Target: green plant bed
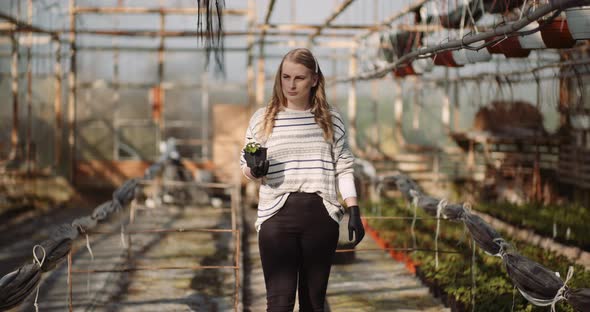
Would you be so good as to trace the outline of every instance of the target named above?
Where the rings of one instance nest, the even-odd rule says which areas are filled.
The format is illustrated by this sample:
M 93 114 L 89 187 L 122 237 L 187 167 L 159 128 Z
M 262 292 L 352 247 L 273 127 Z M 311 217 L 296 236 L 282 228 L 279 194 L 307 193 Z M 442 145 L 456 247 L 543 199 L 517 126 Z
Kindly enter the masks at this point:
M 474 266 L 471 261 L 473 254 L 471 238 L 461 222 L 441 220 L 438 244 L 438 269 L 435 265 L 435 253 L 431 251 L 415 251 L 409 255 L 418 264 L 417 275 L 431 290 L 434 295 L 439 297 L 454 311 L 472 311 L 472 296 L 474 296 L 475 311 L 511 311 L 514 303 L 514 311 L 547 311 L 547 307 L 537 307 L 527 302 L 516 289 L 507 274 L 500 258 L 485 254 L 480 248 L 476 248 Z M 412 220 L 399 220 L 369 219 L 367 224 L 379 232 L 379 236 L 388 242 L 391 247 L 396 248 L 412 247 L 413 241 L 410 229 Z M 518 241 L 513 242 L 505 233 L 501 233 L 521 254 L 559 273 L 564 279 L 571 262 L 566 258 L 546 250 Z M 436 220 L 420 219 L 416 221 L 415 233 L 418 249 L 434 249 L 435 243 Z M 382 203 L 382 216 L 411 217 L 413 212 L 407 209 L 405 203 L 398 199 Z M 590 272 L 576 264 L 574 275 L 568 284 L 572 288 L 590 287 Z M 558 311 L 574 311 L 570 305 L 561 301 L 557 306 Z M 418 210 L 418 217 L 430 217 L 422 211 Z M 472 287 L 472 272 L 474 272 L 475 288 Z M 367 211 L 364 216 L 372 216 Z
M 590 224 L 590 212 L 587 208 L 577 204 L 551 205 L 543 205 L 539 203 L 533 203 L 521 205 L 517 205 L 508 203 L 482 203 L 477 205 L 477 210 L 488 214 L 516 226 L 529 229 L 540 235 L 548 237 L 553 237 L 555 224 L 555 240 L 561 243 L 581 248 L 590 252 L 590 237 L 587 233 L 587 225 Z

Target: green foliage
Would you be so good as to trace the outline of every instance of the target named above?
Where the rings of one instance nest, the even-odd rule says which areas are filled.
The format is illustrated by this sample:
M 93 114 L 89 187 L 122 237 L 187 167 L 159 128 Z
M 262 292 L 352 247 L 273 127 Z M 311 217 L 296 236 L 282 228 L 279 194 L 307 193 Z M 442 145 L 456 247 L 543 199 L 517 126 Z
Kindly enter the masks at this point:
M 259 143 L 255 142 L 251 142 L 247 143 L 244 149 L 245 152 L 250 154 L 254 154 L 258 151 L 261 146 Z
M 518 205 L 507 203 L 483 203 L 477 205 L 477 210 L 485 212 L 504 221 L 520 227 L 531 229 L 540 235 L 548 237 L 553 237 L 555 225 L 555 240 L 568 244 L 576 246 L 588 251 L 590 251 L 590 237 L 587 233 L 587 225 L 590 224 L 590 210 L 578 204 L 548 205 L 543 205 L 539 203 L 531 203 L 522 205 Z
M 514 287 L 504 268 L 500 258 L 485 254 L 480 248 L 476 249 L 475 260 L 472 266 L 472 241 L 462 222 L 455 222 L 442 219 L 438 245 L 440 251 L 448 251 L 453 253 L 439 253 L 439 267 L 435 268 L 435 253 L 427 251 L 417 251 L 411 254 L 412 259 L 419 264 L 420 275 L 431 290 L 437 289 L 445 294 L 449 305 L 456 304 L 467 311 L 471 311 L 473 297 L 476 311 L 484 312 L 511 311 L 514 304 L 513 311 L 546 312 L 548 307 L 537 307 L 529 303 Z M 412 237 L 410 232 L 411 220 L 368 219 L 369 225 L 379 231 L 379 235 L 393 247 L 400 248 L 412 247 Z M 568 266 L 572 264 L 570 260 L 547 250 L 519 241 L 512 241 L 505 233 L 501 233 L 504 238 L 512 243 L 519 253 L 559 273 L 565 278 Z M 434 249 L 434 242 L 436 227 L 436 219 L 417 219 L 415 231 L 418 249 Z M 383 216 L 410 217 L 414 214 L 400 198 L 381 203 Z M 568 284 L 572 288 L 589 287 L 590 271 L 586 271 L 582 266 L 576 264 L 574 275 Z M 562 302 L 557 305 L 557 311 L 575 311 L 569 304 Z M 370 217 L 370 206 L 366 204 L 364 215 Z M 430 217 L 418 208 L 418 217 Z M 475 274 L 475 288 L 472 281 L 472 269 Z

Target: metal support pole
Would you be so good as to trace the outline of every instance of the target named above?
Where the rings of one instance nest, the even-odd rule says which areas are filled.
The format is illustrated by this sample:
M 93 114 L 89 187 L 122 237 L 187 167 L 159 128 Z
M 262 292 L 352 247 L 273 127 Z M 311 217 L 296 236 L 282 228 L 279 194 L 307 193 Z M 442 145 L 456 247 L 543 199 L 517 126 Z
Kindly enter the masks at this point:
M 77 156 L 76 153 L 76 96 L 77 92 L 76 83 L 76 31 L 75 33 L 76 25 L 76 16 L 74 13 L 76 6 L 75 0 L 69 0 L 69 9 L 70 29 L 71 31 L 69 36 L 70 50 L 70 68 L 68 78 L 69 89 L 68 102 L 68 128 L 69 132 L 68 139 L 70 158 L 70 181 L 75 185 L 76 161 Z
M 373 119 L 374 135 L 372 139 L 373 146 L 377 152 L 381 152 L 381 137 L 380 132 L 379 113 L 379 109 L 378 84 L 379 80 L 371 80 L 371 98 L 373 114 Z
M 453 131 L 457 132 L 458 130 L 459 132 L 460 114 L 460 106 L 459 87 L 459 83 L 460 82 L 456 81 L 453 84 L 453 102 L 454 100 L 453 107 L 454 107 L 453 114 Z
M 119 148 L 120 136 L 118 118 L 119 116 L 118 111 L 119 113 L 120 87 L 120 61 L 119 40 L 117 36 L 112 37 L 113 53 L 113 83 L 112 87 L 114 90 L 111 98 L 113 110 L 113 127 L 114 131 L 113 154 L 113 160 L 119 160 Z M 123 0 L 118 0 L 117 6 L 122 8 L 123 4 Z M 119 17 L 117 16 L 114 23 L 117 28 L 118 26 L 119 22 Z
M 265 85 L 265 62 L 264 57 L 263 48 L 261 48 L 259 53 L 258 60 L 258 67 L 256 83 L 256 103 L 257 107 L 261 107 L 264 105 Z
M 412 123 L 412 128 L 415 130 L 419 129 L 420 125 L 420 117 L 422 105 L 421 100 L 420 94 L 422 89 L 423 84 L 421 78 L 418 78 L 414 84 L 413 108 Z
M 394 117 L 395 121 L 394 136 L 399 146 L 402 147 L 406 144 L 402 129 L 403 104 L 403 99 L 401 83 L 400 79 L 394 79 L 394 88 L 395 92 L 394 105 Z
M 235 282 L 234 305 L 235 311 L 239 311 L 240 293 L 240 282 L 239 278 L 240 274 L 239 256 L 240 252 L 240 230 L 232 232 L 232 233 L 235 237 L 235 265 L 234 274 Z
M 211 160 L 210 149 L 210 131 L 211 109 L 209 93 L 209 83 L 208 68 L 202 75 L 201 106 L 201 138 L 202 142 L 201 149 L 201 158 L 204 160 Z
M 55 78 L 54 110 L 55 116 L 55 125 L 54 148 L 54 165 L 57 170 L 61 163 L 62 134 L 62 78 L 61 55 L 61 42 L 58 40 L 54 40 L 55 44 L 55 49 L 56 57 L 54 66 Z
M 350 146 L 352 151 L 359 156 L 363 154 L 359 149 L 357 139 L 357 126 L 356 122 L 357 104 L 357 97 L 356 93 L 357 89 L 357 82 L 354 79 L 350 81 L 348 96 L 348 114 L 349 130 L 350 134 L 348 140 L 349 138 Z M 352 48 L 349 63 L 349 75 L 354 76 L 357 70 L 357 65 L 356 48 Z
M 11 76 L 12 81 L 11 86 L 13 109 L 12 127 L 11 134 L 11 146 L 10 159 L 14 160 L 17 156 L 17 152 L 19 140 L 19 132 L 18 134 L 19 126 L 19 98 L 18 100 L 19 92 L 18 65 L 19 61 L 18 56 L 19 45 L 17 40 L 16 33 L 11 33 L 12 51 Z
M 32 114 L 32 68 L 31 64 L 32 60 L 32 47 L 33 43 L 32 36 L 32 32 L 29 32 L 27 36 L 28 40 L 27 55 L 26 62 L 27 84 L 26 102 L 27 110 L 26 140 L 25 148 L 26 160 L 25 162 L 27 174 L 30 174 L 31 170 L 31 158 Z M 33 7 L 32 0 L 27 0 L 27 10 L 28 20 L 29 24 L 32 24 L 33 11 Z
M 253 34 L 250 34 L 247 39 L 248 44 L 247 55 L 247 83 L 248 103 L 250 114 L 253 114 L 258 100 L 256 90 L 254 66 L 254 57 L 253 53 L 254 49 L 254 43 L 255 39 Z M 247 26 L 249 30 L 253 30 L 255 26 L 256 18 L 256 7 L 255 0 L 248 0 L 248 5 Z
M 449 70 L 446 66 L 445 69 L 445 77 L 446 75 L 447 79 L 445 82 L 445 87 L 442 106 L 441 118 L 443 126 L 445 131 L 448 131 L 450 126 L 450 101 L 449 96 L 451 87 L 449 81 L 448 83 L 449 74 Z
M 164 72 L 164 60 L 165 54 L 164 50 L 165 46 L 165 40 L 163 36 L 160 36 L 160 40 L 158 48 L 158 72 L 157 72 L 159 100 L 156 99 L 154 100 L 159 101 L 160 108 L 155 108 L 160 110 L 157 121 L 159 126 L 156 139 L 156 144 L 159 144 L 163 139 L 165 135 L 165 115 L 164 110 L 165 110 L 163 90 Z M 165 14 L 160 14 L 159 24 L 160 32 L 164 33 L 165 27 Z
M 67 283 L 68 285 L 68 300 L 69 312 L 73 312 L 73 297 L 72 268 L 72 256 L 73 250 L 70 250 L 67 257 L 68 269 Z

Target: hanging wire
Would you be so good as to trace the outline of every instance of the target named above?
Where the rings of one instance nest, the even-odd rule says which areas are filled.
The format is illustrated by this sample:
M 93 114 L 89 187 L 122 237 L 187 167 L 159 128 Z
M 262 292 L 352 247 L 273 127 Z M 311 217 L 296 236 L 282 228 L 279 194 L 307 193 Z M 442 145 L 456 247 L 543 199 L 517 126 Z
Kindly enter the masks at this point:
M 39 267 L 39 269 L 41 269 L 43 265 L 46 258 L 46 252 L 44 247 L 40 245 L 36 245 L 33 247 L 33 251 L 34 263 L 36 263 Z M 38 312 L 39 311 L 38 306 L 38 298 L 40 287 L 40 283 L 36 288 L 36 293 L 35 297 L 34 302 L 35 311 Z M 43 254 L 41 260 L 38 259 L 36 252 L 35 252 L 37 248 L 40 248 Z
M 197 31 L 200 42 L 204 42 L 205 50 L 206 68 L 209 64 L 209 57 L 212 52 L 215 62 L 215 68 L 218 73 L 224 74 L 224 41 L 223 34 L 224 28 L 222 12 L 225 6 L 225 0 L 197 0 L 197 6 L 198 10 L 197 19 Z M 204 13 L 200 13 L 203 9 Z

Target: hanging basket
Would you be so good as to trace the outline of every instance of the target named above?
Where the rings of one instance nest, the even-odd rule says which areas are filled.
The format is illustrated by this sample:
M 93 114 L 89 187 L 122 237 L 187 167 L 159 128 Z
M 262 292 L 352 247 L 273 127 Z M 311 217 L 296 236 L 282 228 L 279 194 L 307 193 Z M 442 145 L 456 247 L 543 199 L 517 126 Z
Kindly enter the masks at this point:
M 580 7 L 575 7 L 566 9 L 566 15 L 568 27 L 573 39 L 579 40 L 590 39 L 590 6 L 582 6 Z
M 524 58 L 529 56 L 531 50 L 527 49 L 523 49 L 520 45 L 518 37 L 508 37 L 494 44 L 487 46 L 487 50 L 492 54 L 504 54 L 508 58 Z M 501 36 L 499 37 L 497 36 L 490 39 L 486 39 L 487 42 L 494 41 L 495 39 L 502 38 Z
M 492 57 L 488 50 L 484 48 L 477 50 L 462 49 L 453 51 L 453 57 L 456 62 L 461 65 L 470 64 L 481 62 L 485 62 L 490 61 Z M 475 47 L 483 45 L 485 41 L 480 41 L 473 44 Z
M 419 59 L 415 59 L 412 63 L 412 67 L 416 73 L 417 75 L 422 74 L 427 72 L 431 72 L 434 66 L 434 64 L 431 58 L 423 58 Z
M 439 66 L 456 67 L 460 67 L 464 65 L 459 65 L 454 59 L 452 52 L 453 51 L 443 51 L 433 56 L 434 64 Z
M 465 65 L 470 63 L 466 56 L 465 49 L 462 49 L 458 50 L 453 50 L 452 53 L 452 57 L 455 62 L 459 65 Z
M 575 43 L 575 40 L 570 33 L 567 20 L 562 18 L 556 18 L 550 22 L 542 28 L 541 33 L 542 38 L 547 48 L 554 48 L 558 49 L 569 48 L 573 47 Z
M 545 49 L 546 47 L 545 43 L 544 43 L 541 35 L 541 31 L 538 31 L 529 35 L 519 36 L 518 39 L 521 47 L 525 49 Z M 524 27 L 521 31 L 529 31 L 539 28 L 539 23 L 535 21 Z
M 416 75 L 416 73 L 413 68 L 411 63 L 409 63 L 404 66 L 397 68 L 393 70 L 393 73 L 395 77 L 403 77 L 412 75 Z

